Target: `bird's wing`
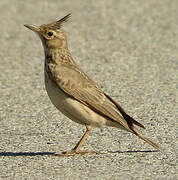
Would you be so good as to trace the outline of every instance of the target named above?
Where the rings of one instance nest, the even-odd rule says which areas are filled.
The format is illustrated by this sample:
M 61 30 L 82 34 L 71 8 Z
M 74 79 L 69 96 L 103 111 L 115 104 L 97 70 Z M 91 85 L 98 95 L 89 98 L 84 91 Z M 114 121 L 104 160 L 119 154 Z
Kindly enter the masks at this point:
M 84 104 L 92 109 L 96 112 L 106 117 L 112 121 L 116 121 L 117 122 L 121 125 L 128 130 L 130 130 L 129 124 L 115 104 L 111 101 L 111 99 L 107 97 L 99 87 L 81 70 L 78 69 L 75 65 L 70 67 L 66 65 L 58 65 L 54 67 L 56 68 L 50 68 L 52 76 L 59 87 L 62 90 L 70 96 L 74 98 L 78 101 Z

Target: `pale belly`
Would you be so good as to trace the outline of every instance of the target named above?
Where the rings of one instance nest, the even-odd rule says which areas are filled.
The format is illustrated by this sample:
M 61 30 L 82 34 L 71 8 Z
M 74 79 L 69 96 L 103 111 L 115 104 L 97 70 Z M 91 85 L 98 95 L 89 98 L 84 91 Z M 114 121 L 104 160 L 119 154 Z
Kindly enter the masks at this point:
M 68 95 L 58 88 L 58 86 L 46 76 L 45 77 L 45 86 L 49 97 L 54 106 L 66 116 L 72 120 L 78 123 L 83 124 L 95 126 L 99 127 L 105 125 L 107 121 L 108 120 L 104 117 L 100 115 L 83 104 L 72 98 L 68 96 Z

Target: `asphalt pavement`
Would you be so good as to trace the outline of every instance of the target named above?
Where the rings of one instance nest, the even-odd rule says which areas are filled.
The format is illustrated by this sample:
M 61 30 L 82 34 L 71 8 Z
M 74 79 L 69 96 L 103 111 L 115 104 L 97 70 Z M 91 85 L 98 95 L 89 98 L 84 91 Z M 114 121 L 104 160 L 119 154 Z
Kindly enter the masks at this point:
M 178 167 L 177 163 L 178 151 L 177 135 L 178 127 L 176 116 L 177 105 L 176 92 L 178 68 L 178 0 L 132 0 L 116 0 L 86 1 L 80 0 L 72 1 L 51 0 L 30 0 L 26 1 L 14 0 L 0 0 L 0 7 L 0 124 L 0 179 L 27 180 L 86 179 L 98 179 L 141 180 L 145 179 L 168 180 L 178 180 Z M 100 87 L 119 103 L 132 116 L 147 127 L 142 131 L 144 135 L 151 138 L 160 145 L 162 152 L 157 152 L 151 147 L 135 136 L 124 131 L 113 128 L 105 127 L 101 129 L 94 129 L 84 145 L 84 149 L 107 152 L 105 154 L 68 157 L 60 157 L 52 156 L 52 153 L 70 150 L 80 138 L 84 132 L 85 128 L 63 116 L 51 103 L 45 91 L 43 72 L 44 52 L 39 38 L 22 25 L 27 24 L 34 24 L 39 25 L 60 19 L 68 13 L 72 13 L 71 19 L 63 27 L 68 37 L 68 44 L 72 55 L 75 60 L 93 80 L 97 82 Z

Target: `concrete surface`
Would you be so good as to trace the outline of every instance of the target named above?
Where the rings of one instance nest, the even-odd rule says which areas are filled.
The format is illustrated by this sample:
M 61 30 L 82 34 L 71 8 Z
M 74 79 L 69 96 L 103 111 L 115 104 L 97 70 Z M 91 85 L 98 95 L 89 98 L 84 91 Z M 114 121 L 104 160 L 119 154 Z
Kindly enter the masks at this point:
M 178 0 L 137 0 L 133 1 L 127 0 L 116 0 L 88 1 L 78 0 L 74 1 L 46 0 L 31 0 L 27 1 L 17 0 L 0 0 L 0 96 L 0 179 L 51 179 L 125 179 L 129 180 L 134 179 L 140 180 L 147 179 L 160 179 L 171 180 L 178 179 L 177 153 L 178 149 L 177 137 L 176 100 L 176 67 L 178 63 Z M 163 153 L 156 152 L 149 146 L 135 136 L 114 128 L 94 129 L 84 146 L 85 149 L 100 150 L 107 150 L 112 152 L 102 155 L 91 155 L 62 158 L 51 156 L 52 152 L 68 150 L 72 148 L 82 135 L 85 128 L 67 119 L 52 106 L 45 92 L 43 80 L 43 50 L 39 38 L 22 25 L 27 23 L 40 25 L 60 18 L 70 12 L 72 13 L 71 21 L 66 24 L 64 28 L 68 36 L 69 47 L 75 60 L 99 85 L 125 108 L 129 114 L 148 128 L 142 132 L 161 146 Z

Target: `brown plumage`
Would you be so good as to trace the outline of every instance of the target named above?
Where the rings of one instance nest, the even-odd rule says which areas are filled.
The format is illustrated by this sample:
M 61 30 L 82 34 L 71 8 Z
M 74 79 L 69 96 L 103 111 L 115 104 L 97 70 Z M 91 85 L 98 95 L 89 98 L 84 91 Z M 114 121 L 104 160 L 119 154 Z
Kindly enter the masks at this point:
M 85 125 L 87 129 L 86 133 L 83 136 L 72 151 L 67 152 L 63 153 L 59 153 L 59 155 L 66 155 L 82 154 L 89 153 L 89 151 L 80 151 L 80 148 L 84 142 L 92 128 L 93 127 L 101 127 L 105 125 L 119 128 L 127 131 L 132 133 L 136 135 L 151 145 L 158 150 L 160 150 L 157 144 L 145 137 L 140 133 L 136 127 L 137 126 L 144 128 L 142 124 L 138 122 L 128 115 L 122 107 L 109 96 L 104 93 L 95 83 L 95 82 L 88 77 L 76 64 L 73 59 L 68 49 L 67 44 L 67 39 L 65 33 L 61 29 L 62 24 L 67 21 L 71 14 L 69 14 L 58 21 L 49 24 L 45 24 L 38 27 L 31 25 L 24 25 L 28 28 L 32 30 L 37 33 L 42 41 L 44 47 L 45 53 L 45 84 L 47 92 L 52 102 L 61 112 L 72 120 L 78 123 Z

